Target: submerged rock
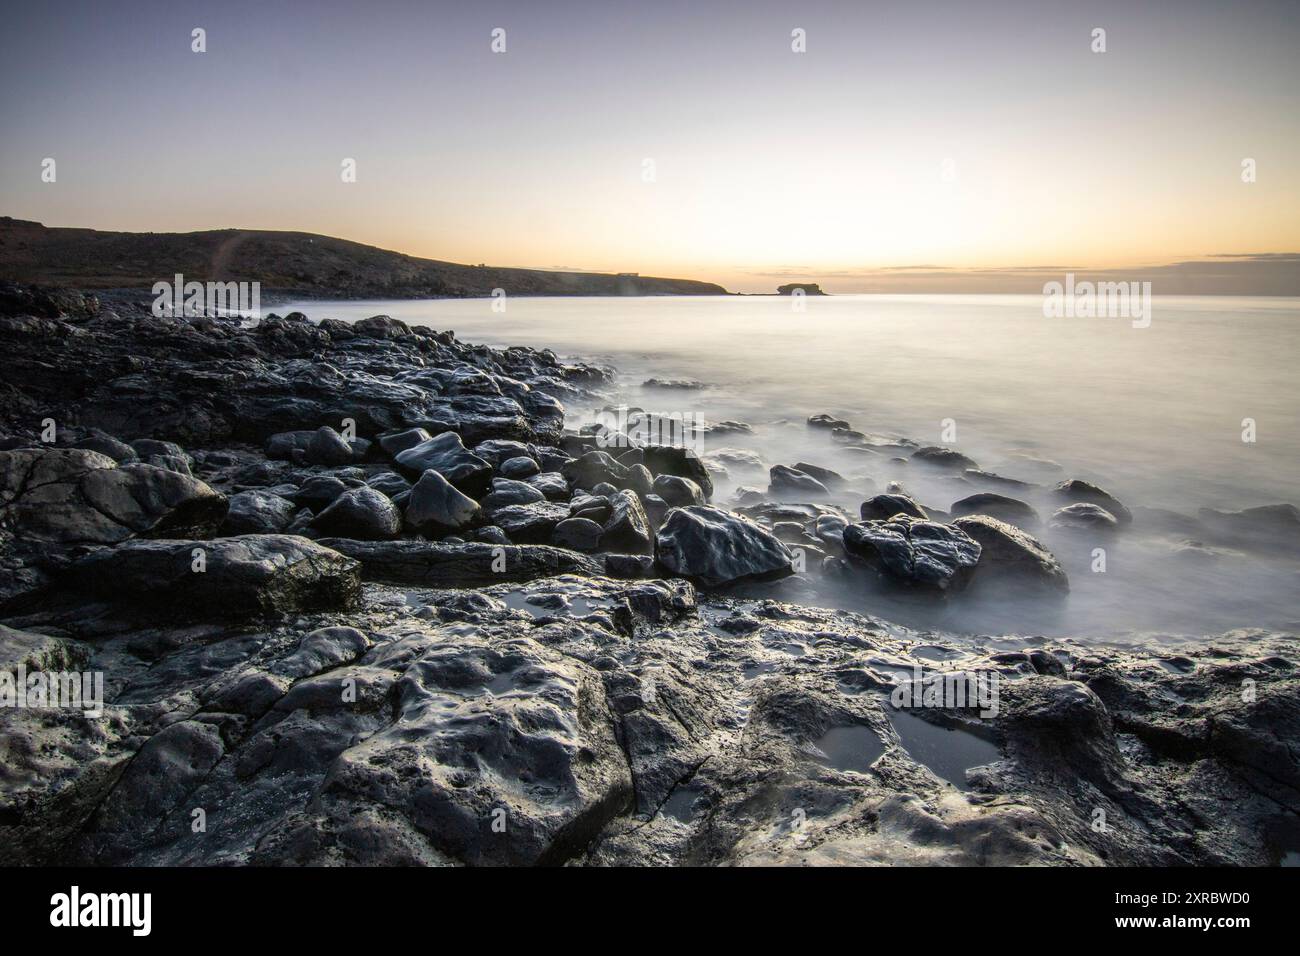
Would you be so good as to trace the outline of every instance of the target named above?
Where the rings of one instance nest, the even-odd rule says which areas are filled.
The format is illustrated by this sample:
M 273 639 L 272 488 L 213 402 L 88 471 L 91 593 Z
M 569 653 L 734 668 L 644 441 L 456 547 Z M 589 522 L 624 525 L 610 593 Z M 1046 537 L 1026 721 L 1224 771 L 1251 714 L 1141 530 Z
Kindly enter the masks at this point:
M 1058 509 L 1050 518 L 1049 526 L 1056 529 L 1073 530 L 1113 531 L 1118 527 L 1119 523 L 1115 516 L 1104 508 L 1096 504 L 1081 502 Z
M 1206 508 L 1200 509 L 1199 516 L 1206 529 L 1218 539 L 1243 549 L 1291 552 L 1300 552 L 1300 509 L 1290 504 L 1276 504 L 1228 512 Z
M 775 465 L 769 471 L 770 484 L 767 492 L 774 497 L 785 497 L 824 498 L 829 496 L 829 490 L 822 482 L 810 475 L 796 469 L 781 465 Z
M 967 456 L 954 450 L 938 446 L 927 446 L 915 450 L 910 456 L 910 460 L 936 468 L 950 471 L 961 472 L 967 469 L 978 469 L 979 465 Z
M 1027 527 L 1032 527 L 1038 524 L 1040 519 L 1036 510 L 1025 502 L 1004 495 L 988 492 L 971 495 L 953 503 L 949 511 L 955 517 L 970 515 L 986 515 L 1007 523 Z
M 1058 484 L 1052 491 L 1056 496 L 1072 502 L 1079 502 L 1097 505 L 1114 517 L 1119 524 L 1128 524 L 1132 522 L 1132 515 L 1128 508 L 1103 489 L 1089 482 L 1078 479 L 1071 479 Z

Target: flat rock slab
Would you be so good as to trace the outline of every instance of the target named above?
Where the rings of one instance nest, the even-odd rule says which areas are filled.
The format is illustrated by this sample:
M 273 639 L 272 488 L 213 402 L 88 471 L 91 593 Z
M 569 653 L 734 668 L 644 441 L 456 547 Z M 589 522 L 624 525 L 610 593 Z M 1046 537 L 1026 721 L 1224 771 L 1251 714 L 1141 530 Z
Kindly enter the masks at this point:
M 356 605 L 360 594 L 361 571 L 357 561 L 302 537 L 291 535 L 249 535 L 206 541 L 131 541 L 81 558 L 69 569 L 68 584 L 136 612 L 225 617 L 280 614 L 309 610 L 345 609 Z
M 563 574 L 602 575 L 602 568 L 588 558 L 564 549 L 543 545 L 495 545 L 484 543 L 447 544 L 417 541 L 367 542 L 328 537 L 317 543 L 360 561 L 365 579 L 437 587 L 472 587 L 508 582 L 520 582 Z

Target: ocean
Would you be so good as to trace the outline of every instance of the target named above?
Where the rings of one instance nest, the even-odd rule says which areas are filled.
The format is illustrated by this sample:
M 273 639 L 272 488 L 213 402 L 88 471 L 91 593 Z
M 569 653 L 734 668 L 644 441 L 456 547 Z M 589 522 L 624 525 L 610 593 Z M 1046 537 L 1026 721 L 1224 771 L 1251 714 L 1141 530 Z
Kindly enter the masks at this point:
M 839 295 L 820 297 L 507 298 L 494 309 L 492 300 L 301 302 L 278 305 L 273 311 L 349 320 L 380 314 L 455 332 L 462 341 L 554 349 L 559 355 L 614 366 L 621 384 L 608 399 L 657 412 L 744 423 L 753 430 L 706 435 L 704 452 L 734 449 L 755 454 L 765 466 L 806 462 L 835 470 L 850 480 L 831 500 L 855 515 L 863 497 L 897 481 L 921 503 L 940 509 L 984 488 L 881 454 L 855 453 L 806 425 L 807 416 L 824 413 L 848 421 L 855 430 L 954 448 L 987 470 L 1042 486 L 1006 493 L 1034 504 L 1045 524 L 1034 532 L 1058 556 L 1072 579 L 1068 603 L 1052 608 L 905 601 L 894 607 L 854 593 L 818 592 L 812 599 L 945 629 L 1121 638 L 1129 634 L 1209 635 L 1236 627 L 1288 628 L 1300 621 L 1300 548 L 1266 554 L 1222 546 L 1165 511 L 1195 519 L 1202 507 L 1228 511 L 1268 504 L 1300 503 L 1300 381 L 1300 299 L 1248 297 L 1154 297 L 1149 326 L 1123 318 L 1047 318 L 1040 295 Z M 1135 511 L 1134 524 L 1104 539 L 1044 527 L 1055 503 L 1047 489 L 1067 477 L 1098 483 Z M 766 472 L 733 464 L 716 481 L 715 501 L 725 505 L 738 486 L 766 488 Z M 568 425 L 589 423 L 600 410 L 568 404 Z M 644 388 L 649 379 L 694 381 L 703 388 Z M 1105 551 L 1104 571 L 1096 569 L 1098 547 Z

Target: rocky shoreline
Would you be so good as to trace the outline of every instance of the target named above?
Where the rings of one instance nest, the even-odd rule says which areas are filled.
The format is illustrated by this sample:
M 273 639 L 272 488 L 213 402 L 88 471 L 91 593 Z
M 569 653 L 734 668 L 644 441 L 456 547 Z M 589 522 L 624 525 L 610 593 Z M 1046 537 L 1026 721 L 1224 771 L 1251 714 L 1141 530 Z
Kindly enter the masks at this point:
M 857 516 L 820 502 L 839 476 L 810 462 L 772 467 L 769 487 L 728 506 L 714 500 L 710 469 L 686 451 L 565 426 L 565 407 L 614 401 L 612 372 L 527 348 L 492 349 L 381 316 L 351 324 L 291 314 L 246 327 L 229 320 L 156 318 L 132 299 L 9 286 L 0 290 L 4 393 L 0 424 L 0 672 L 103 674 L 103 715 L 50 706 L 0 707 L 0 860 L 21 864 L 1042 864 L 1081 865 L 1274 864 L 1300 849 L 1300 643 L 1293 634 L 1240 630 L 1179 645 L 923 632 L 871 616 L 791 603 L 822 577 L 936 601 L 967 593 L 1058 600 L 1070 587 L 1059 562 L 1031 532 L 1038 517 L 1007 485 L 939 514 L 894 487 L 866 497 Z M 1062 481 L 1050 525 L 1123 530 L 1132 512 L 1096 484 Z M 1226 532 L 1281 547 L 1296 510 L 1219 516 Z M 979 468 L 949 448 L 896 447 L 919 464 L 966 473 Z M 881 447 L 850 424 L 807 409 L 808 424 L 836 442 Z M 979 689 L 970 699 L 926 693 L 937 687 Z

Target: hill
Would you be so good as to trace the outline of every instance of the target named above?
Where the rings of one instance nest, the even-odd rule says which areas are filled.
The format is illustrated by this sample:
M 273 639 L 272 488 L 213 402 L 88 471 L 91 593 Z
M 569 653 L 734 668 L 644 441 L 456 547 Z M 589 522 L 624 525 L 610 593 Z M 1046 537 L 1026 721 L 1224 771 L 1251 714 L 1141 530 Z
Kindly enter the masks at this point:
M 634 275 L 551 271 L 469 265 L 419 258 L 354 242 L 310 233 L 230 229 L 182 233 L 129 233 L 76 228 L 49 228 L 39 223 L 0 216 L 0 278 L 43 285 L 85 288 L 148 288 L 179 273 L 194 281 L 261 281 L 263 291 L 312 298 L 401 298 L 489 296 L 497 287 L 512 295 L 723 295 L 727 290 L 710 282 Z

